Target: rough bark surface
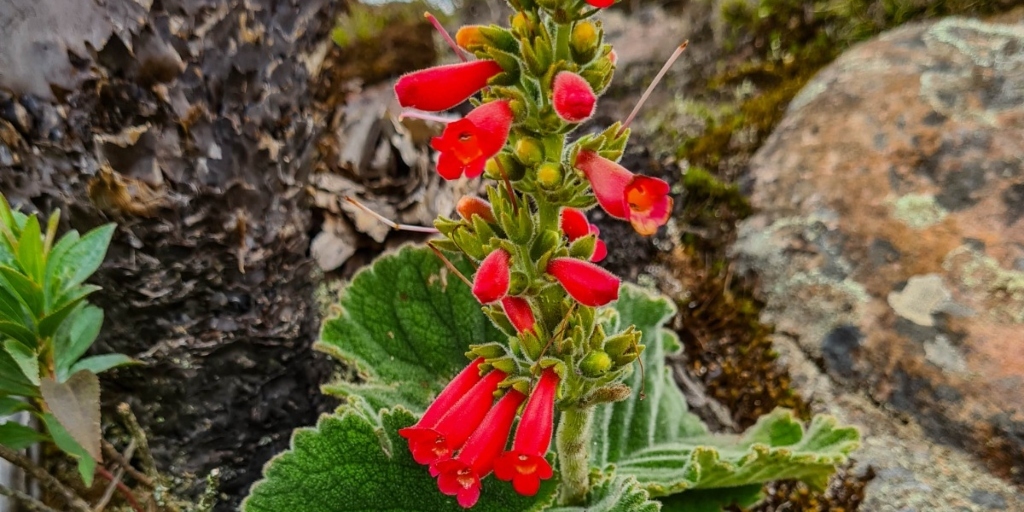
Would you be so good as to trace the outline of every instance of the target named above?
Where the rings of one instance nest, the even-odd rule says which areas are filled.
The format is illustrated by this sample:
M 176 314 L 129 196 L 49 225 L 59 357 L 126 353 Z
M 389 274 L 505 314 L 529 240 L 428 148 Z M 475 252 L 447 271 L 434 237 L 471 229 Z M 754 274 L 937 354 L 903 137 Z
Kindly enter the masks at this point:
M 330 43 L 327 35 L 339 2 L 328 0 L 114 0 L 77 2 L 73 13 L 59 0 L 10 0 L 0 10 L 0 114 L 0 190 L 25 211 L 63 209 L 65 226 L 83 230 L 111 220 L 119 225 L 105 265 L 93 280 L 105 288 L 92 299 L 107 315 L 98 350 L 123 352 L 146 362 L 145 367 L 113 373 L 104 384 L 105 403 L 127 400 L 150 432 L 156 456 L 167 474 L 202 476 L 215 467 L 223 468 L 221 510 L 232 510 L 271 455 L 285 448 L 294 427 L 311 424 L 326 406 L 317 388 L 329 366 L 313 358 L 310 348 L 318 326 L 308 248 L 311 222 L 304 189 L 322 122 L 307 92 Z

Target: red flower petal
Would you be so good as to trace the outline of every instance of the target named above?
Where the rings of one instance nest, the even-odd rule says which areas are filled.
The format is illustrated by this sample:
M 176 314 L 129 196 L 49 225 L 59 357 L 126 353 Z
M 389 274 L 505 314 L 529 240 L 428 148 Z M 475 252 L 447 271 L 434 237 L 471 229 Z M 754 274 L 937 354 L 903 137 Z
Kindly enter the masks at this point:
M 507 317 L 518 332 L 526 332 L 534 329 L 536 322 L 532 309 L 528 301 L 520 297 L 508 296 L 500 301 Z
M 430 145 L 439 152 L 438 172 L 444 179 L 455 179 L 464 174 L 471 179 L 482 174 L 486 161 L 499 152 L 506 143 L 514 116 L 506 99 L 483 104 L 472 111 L 464 118 L 448 124 L 440 137 L 433 138 Z
M 395 85 L 395 91 L 401 106 L 428 111 L 443 111 L 458 105 L 484 87 L 489 79 L 503 70 L 494 60 L 478 60 L 469 62 L 428 68 L 407 74 L 401 77 Z
M 599 204 L 610 216 L 621 219 L 627 219 L 629 214 L 624 197 L 626 187 L 634 179 L 634 174 L 618 164 L 602 157 L 593 151 L 585 150 L 579 152 L 576 161 L 576 167 L 584 173 L 589 181 Z
M 498 249 L 493 251 L 483 260 L 474 277 L 472 292 L 483 305 L 499 300 L 507 294 L 510 283 L 510 255 L 504 249 Z
M 584 213 L 579 210 L 571 208 L 563 208 L 561 212 L 560 221 L 560 226 L 570 242 L 575 240 L 590 233 L 590 225 Z
M 580 76 L 572 72 L 562 71 L 555 76 L 552 88 L 552 104 L 557 115 L 565 121 L 576 123 L 586 120 L 592 116 L 595 109 L 597 97 L 588 82 Z
M 643 235 L 653 235 L 659 227 L 666 223 L 671 214 L 673 199 L 668 195 L 670 190 L 668 184 L 664 181 L 659 179 L 641 175 L 635 177 L 625 189 L 625 198 L 629 211 L 629 220 L 636 231 Z
M 458 504 L 464 508 L 471 508 L 478 501 L 481 488 L 480 478 L 469 466 L 459 460 L 448 460 L 438 464 L 438 488 L 444 494 L 456 497 Z
M 615 2 L 615 0 L 584 0 L 589 4 L 594 7 L 601 8 L 606 8 L 612 6 Z
M 546 272 L 555 277 L 572 297 L 585 306 L 595 307 L 604 305 L 618 298 L 618 291 L 620 282 L 617 277 L 606 270 L 591 263 L 572 258 L 555 258 L 549 262 Z
M 607 255 L 607 247 L 604 241 L 598 239 L 595 246 L 595 250 L 593 254 L 590 259 L 593 262 L 599 262 L 603 260 Z
M 517 430 L 513 448 L 521 453 L 532 455 L 543 456 L 549 449 L 554 421 L 554 403 L 560 377 L 551 368 L 544 370 L 525 407 Z

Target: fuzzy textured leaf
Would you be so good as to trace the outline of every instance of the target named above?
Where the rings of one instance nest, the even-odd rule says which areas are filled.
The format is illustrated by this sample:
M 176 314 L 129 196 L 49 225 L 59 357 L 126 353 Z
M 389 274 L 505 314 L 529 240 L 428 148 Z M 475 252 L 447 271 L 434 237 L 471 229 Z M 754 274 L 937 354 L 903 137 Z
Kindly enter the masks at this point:
M 362 383 L 340 381 L 324 386 L 325 392 L 346 396 L 360 395 L 375 409 L 401 405 L 420 413 L 441 389 L 469 362 L 464 354 L 469 345 L 508 339 L 486 317 L 468 287 L 427 248 L 407 246 L 396 252 L 380 258 L 356 276 L 340 300 L 342 314 L 326 321 L 316 348 L 358 369 Z M 465 275 L 471 275 L 473 269 L 463 260 L 456 258 L 452 262 Z
M 107 249 L 116 227 L 116 224 L 106 224 L 90 231 L 73 243 L 55 264 L 53 270 L 53 277 L 60 280 L 62 292 L 83 282 L 99 268 L 106 254 Z
M 674 307 L 665 298 L 654 296 L 638 288 L 626 285 L 622 289 L 616 306 L 622 325 L 635 324 L 643 333 L 647 399 L 642 401 L 632 399 L 603 407 L 595 414 L 595 446 L 591 461 L 598 467 L 615 464 L 617 472 L 635 476 L 653 496 L 664 496 L 690 489 L 738 487 L 779 479 L 800 479 L 813 486 L 823 486 L 836 465 L 845 462 L 849 453 L 859 445 L 859 435 L 856 429 L 838 426 L 834 418 L 827 416 L 815 417 L 806 431 L 790 411 L 781 409 L 763 417 L 743 435 L 737 436 L 709 434 L 698 418 L 687 411 L 685 400 L 665 365 L 665 356 L 679 350 L 679 344 L 674 334 L 661 327 L 674 313 Z M 634 372 L 625 382 L 637 394 L 640 389 L 640 372 Z
M 410 455 L 404 439 L 398 436 L 397 430 L 413 424 L 416 418 L 403 408 L 382 412 L 378 419 L 346 406 L 339 414 L 322 416 L 316 428 L 298 429 L 293 436 L 291 450 L 276 457 L 265 467 L 265 479 L 255 485 L 242 507 L 243 512 L 275 512 L 292 511 L 313 512 L 379 511 L 462 511 L 454 498 L 440 493 L 435 480 L 424 466 L 417 464 Z M 551 480 L 543 485 L 537 496 L 530 498 L 517 495 L 509 484 L 490 477 L 483 481 L 482 494 L 473 512 L 521 511 L 540 510 L 554 495 L 555 487 Z
M 634 477 L 619 475 L 609 476 L 603 475 L 593 482 L 593 487 L 588 495 L 586 507 L 554 507 L 545 509 L 549 512 L 654 512 L 662 509 L 661 503 L 650 499 L 648 493 Z
M 89 305 L 76 307 L 68 317 L 61 325 L 54 338 L 54 349 L 58 374 L 63 377 L 71 374 L 70 369 L 87 351 L 95 341 L 102 327 L 104 315 L 102 309 Z

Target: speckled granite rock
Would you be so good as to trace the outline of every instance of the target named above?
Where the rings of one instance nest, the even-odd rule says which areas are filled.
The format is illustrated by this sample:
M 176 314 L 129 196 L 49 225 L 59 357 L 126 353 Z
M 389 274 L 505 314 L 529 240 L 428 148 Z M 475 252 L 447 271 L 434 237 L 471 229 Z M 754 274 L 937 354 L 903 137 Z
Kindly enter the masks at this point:
M 934 24 L 907 26 L 852 49 L 818 75 L 792 103 L 786 117 L 752 161 L 752 199 L 760 213 L 744 222 L 734 251 L 741 265 L 761 275 L 766 319 L 791 338 L 847 390 L 863 390 L 870 400 L 914 419 L 929 439 L 977 455 L 995 475 L 1024 485 L 1024 24 L 1002 25 L 952 18 Z

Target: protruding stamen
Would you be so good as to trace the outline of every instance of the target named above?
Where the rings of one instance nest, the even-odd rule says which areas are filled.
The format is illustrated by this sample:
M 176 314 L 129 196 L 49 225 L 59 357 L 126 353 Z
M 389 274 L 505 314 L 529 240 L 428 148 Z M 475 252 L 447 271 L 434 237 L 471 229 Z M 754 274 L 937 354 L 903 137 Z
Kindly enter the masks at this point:
M 420 119 L 428 121 L 439 122 L 437 123 L 448 124 L 458 119 L 450 118 L 412 109 L 405 109 L 398 115 L 398 120 L 400 121 L 406 118 Z
M 669 58 L 651 83 L 642 95 L 640 99 L 632 111 L 622 125 L 618 133 L 620 135 L 626 130 L 633 120 L 656 86 L 662 79 L 672 65 L 687 47 L 689 43 L 688 40 L 681 43 Z
M 442 36 L 446 42 L 463 62 L 467 62 L 468 58 L 450 35 L 436 18 L 430 12 L 425 12 L 424 16 Z
M 376 218 L 379 221 L 391 227 L 392 229 L 425 233 L 439 233 L 438 229 L 431 227 L 419 226 L 397 223 L 381 215 L 355 199 L 345 195 L 344 200 L 353 205 Z

